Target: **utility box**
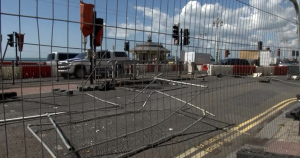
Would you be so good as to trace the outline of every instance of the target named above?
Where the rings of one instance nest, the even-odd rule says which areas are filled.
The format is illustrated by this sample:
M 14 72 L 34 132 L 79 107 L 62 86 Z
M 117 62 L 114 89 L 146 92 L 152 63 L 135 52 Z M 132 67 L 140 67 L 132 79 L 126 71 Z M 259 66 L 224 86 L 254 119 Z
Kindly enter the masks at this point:
M 270 50 L 263 50 L 259 51 L 259 58 L 260 66 L 271 66 L 269 65 L 274 64 L 272 59 L 273 57 Z

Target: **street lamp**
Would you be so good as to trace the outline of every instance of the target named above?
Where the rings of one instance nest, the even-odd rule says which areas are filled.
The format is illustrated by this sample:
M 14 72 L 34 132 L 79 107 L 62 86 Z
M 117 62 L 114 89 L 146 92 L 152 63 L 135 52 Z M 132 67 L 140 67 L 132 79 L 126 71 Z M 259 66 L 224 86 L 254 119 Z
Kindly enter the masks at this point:
M 288 40 L 287 38 L 284 38 L 280 41 L 283 42 L 285 50 L 284 48 L 285 51 L 286 48 L 285 49 L 286 45 L 286 44 Z M 283 53 L 283 60 L 285 57 L 285 52 L 284 50 Z
M 218 14 L 216 20 L 213 21 L 213 27 L 216 27 L 217 31 L 216 29 L 216 51 L 215 52 L 216 62 L 219 62 L 219 58 L 218 47 L 218 38 L 219 34 L 218 36 L 219 31 L 219 27 L 223 26 L 223 22 L 219 17 L 219 16 Z
M 204 27 L 202 31 L 199 35 L 201 38 L 202 36 L 202 52 L 203 54 L 204 44 L 204 37 L 208 35 L 207 34 L 206 32 L 205 34 Z

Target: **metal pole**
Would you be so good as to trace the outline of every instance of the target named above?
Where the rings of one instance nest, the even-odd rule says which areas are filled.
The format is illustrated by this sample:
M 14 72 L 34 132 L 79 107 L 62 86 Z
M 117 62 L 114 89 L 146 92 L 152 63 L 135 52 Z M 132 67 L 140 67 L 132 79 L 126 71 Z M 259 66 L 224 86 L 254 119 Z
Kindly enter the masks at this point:
M 13 60 L 11 64 L 12 66 L 12 81 L 13 79 L 12 84 L 13 86 L 15 84 L 14 75 L 14 62 Z
M 57 132 L 61 138 L 64 144 L 69 151 L 71 150 L 71 147 L 63 135 L 60 130 L 57 126 L 56 124 L 52 119 L 48 113 L 47 115 L 50 121 L 53 125 Z
M 197 87 L 206 88 L 209 86 L 195 84 L 191 83 L 177 81 L 165 79 L 163 78 L 155 77 L 154 79 L 156 80 L 165 81 L 169 82 L 174 83 L 185 85 L 186 85 Z
M 59 78 L 58 65 L 58 60 L 56 60 L 56 71 L 57 75 L 56 73 L 57 78 L 57 82 L 59 82 Z
M 217 27 L 216 34 L 216 49 L 215 53 L 216 61 L 219 62 L 219 58 L 218 47 L 218 30 L 219 30 L 217 25 L 216 29 Z
M 298 36 L 298 48 L 300 45 L 300 31 L 299 33 L 300 29 L 300 24 L 299 26 L 300 21 L 300 17 L 299 6 L 297 0 L 289 0 L 294 4 L 295 12 L 296 10 L 297 22 Z M 300 68 L 300 61 L 299 63 L 299 70 Z M 298 49 L 299 51 L 299 48 Z
M 56 158 L 56 156 L 50 149 L 40 138 L 34 131 L 30 128 L 31 124 L 28 124 L 27 127 L 29 131 L 33 134 L 36 139 L 38 139 L 39 142 L 42 143 L 42 144 L 52 157 L 52 158 Z
M 180 77 L 182 72 L 181 71 L 181 66 L 182 68 L 181 64 L 182 66 L 182 61 L 181 57 L 183 56 L 181 56 L 183 41 L 182 39 L 183 35 L 183 31 L 184 30 L 180 29 L 180 54 L 179 52 L 180 60 L 177 62 L 179 62 L 178 71 L 178 77 Z
M 90 36 L 91 41 L 90 42 L 90 48 L 91 50 L 95 50 L 96 46 L 95 45 L 95 35 L 96 37 L 95 32 L 95 27 L 93 29 L 93 32 Z M 93 69 L 93 57 L 90 57 L 90 71 L 94 70 Z M 93 72 L 91 72 L 90 81 L 91 86 L 93 84 L 94 76 Z M 94 21 L 93 19 L 94 26 L 95 26 L 96 18 L 97 14 L 96 16 L 96 11 L 92 12 L 94 13 Z
M 6 53 L 9 42 L 8 40 L 4 51 L 3 56 L 1 56 L 2 60 L 1 59 L 1 64 L 2 66 Z M 1 55 L 2 55 L 2 54 L 1 53 Z
M 181 28 L 180 30 L 180 51 L 182 51 L 182 36 L 183 32 Z
M 14 32 L 13 33 L 15 37 L 15 48 L 16 62 L 16 66 L 18 66 L 18 60 L 17 47 L 18 47 L 17 42 L 17 34 L 18 33 Z

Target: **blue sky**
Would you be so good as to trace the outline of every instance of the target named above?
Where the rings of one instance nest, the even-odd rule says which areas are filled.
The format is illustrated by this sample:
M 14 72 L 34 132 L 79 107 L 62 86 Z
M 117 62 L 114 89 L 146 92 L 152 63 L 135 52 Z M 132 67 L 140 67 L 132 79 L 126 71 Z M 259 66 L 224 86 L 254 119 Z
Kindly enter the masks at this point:
M 249 30 L 243 23 L 238 20 L 243 17 L 246 19 L 244 23 L 254 20 L 255 14 L 260 15 L 271 16 L 262 12 L 256 13 L 254 9 L 244 4 L 258 5 L 256 7 L 264 9 L 259 0 L 241 0 L 243 3 L 233 0 L 199 0 L 196 2 L 190 2 L 190 0 L 92 0 L 84 0 L 85 3 L 90 3 L 95 4 L 95 9 L 97 12 L 97 17 L 102 17 L 108 27 L 104 31 L 104 36 L 110 38 L 103 41 L 102 49 L 111 49 L 114 44 L 117 50 L 122 50 L 125 38 L 128 40 L 132 40 L 130 44 L 132 49 L 136 41 L 147 41 L 148 30 L 152 32 L 153 41 L 162 43 L 175 54 L 175 50 L 180 49 L 176 46 L 172 46 L 171 30 L 173 22 L 180 21 L 182 26 L 190 29 L 191 36 L 197 39 L 191 39 L 191 43 L 189 47 L 183 47 L 187 51 L 195 51 L 195 45 L 197 50 L 201 50 L 203 40 L 198 40 L 199 32 L 205 27 L 208 41 L 203 43 L 204 46 L 209 48 L 208 54 L 214 52 L 215 42 L 209 42 L 215 39 L 215 29 L 211 25 L 218 12 L 227 23 L 220 30 L 221 40 L 234 42 L 237 41 L 244 44 L 248 44 L 247 48 L 252 49 L 257 47 L 249 45 L 253 45 L 258 41 L 251 41 L 247 39 L 254 35 L 265 42 L 271 41 L 270 46 L 276 46 L 275 38 L 280 38 L 286 34 L 292 34 L 289 37 L 290 48 L 295 46 L 295 38 L 290 31 L 289 21 L 271 23 L 267 26 L 271 29 L 277 25 L 281 27 L 280 23 L 285 23 L 282 28 L 287 25 L 288 31 L 277 27 L 276 30 L 266 32 L 264 28 L 256 25 L 261 22 L 259 18 L 256 23 L 251 25 L 254 29 Z M 53 46 L 81 48 L 81 33 L 79 27 L 79 23 L 65 22 L 66 20 L 79 22 L 79 0 L 1 0 L 1 33 L 3 36 L 2 49 L 4 50 L 7 37 L 6 35 L 14 31 L 25 33 L 25 43 L 48 45 L 44 46 L 24 45 L 22 57 L 38 57 L 45 58 L 51 51 L 51 44 L 52 26 L 53 20 L 47 20 L 42 18 L 53 19 L 61 19 L 54 21 L 53 30 Z M 267 11 L 281 14 L 275 11 L 278 6 L 284 9 L 293 7 L 285 0 L 277 0 L 274 8 Z M 75 52 L 80 52 L 80 49 L 69 49 L 52 47 L 52 51 Z M 243 49 L 233 45 L 219 44 L 221 49 Z M 6 57 L 15 57 L 13 48 L 9 48 Z M 143 31 L 133 31 L 127 30 L 127 35 L 124 31 L 128 28 L 135 28 Z M 191 16 L 187 15 L 183 15 L 185 6 L 187 8 Z M 20 18 L 17 16 L 5 15 L 8 14 L 21 14 Z M 208 6 L 206 8 L 207 12 L 204 16 L 204 5 Z M 37 16 L 41 18 L 31 18 L 26 16 Z M 116 26 L 125 28 L 116 30 L 115 30 Z M 272 2 L 272 0 L 266 0 L 265 3 Z M 68 2 L 69 4 L 69 20 L 68 17 Z M 277 32 L 282 30 L 281 36 Z M 223 35 L 229 35 L 226 39 Z M 40 37 L 38 39 L 38 29 Z M 54 13 L 52 10 L 54 5 Z M 37 21 L 39 26 L 37 29 Z M 200 6 L 195 8 L 195 5 Z M 227 38 L 231 37 L 234 39 Z

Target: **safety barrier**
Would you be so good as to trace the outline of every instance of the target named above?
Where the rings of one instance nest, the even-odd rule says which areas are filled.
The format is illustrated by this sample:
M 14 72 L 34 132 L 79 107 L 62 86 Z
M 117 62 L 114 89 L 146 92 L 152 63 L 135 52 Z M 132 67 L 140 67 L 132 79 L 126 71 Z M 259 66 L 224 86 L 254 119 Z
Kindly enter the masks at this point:
M 277 75 L 286 75 L 289 69 L 292 73 L 299 73 L 299 67 L 295 66 L 294 67 L 280 66 L 270 66 L 258 67 L 252 66 L 236 65 L 230 66 L 232 65 L 208 65 L 209 69 L 207 70 L 209 75 L 214 76 L 220 73 L 220 74 L 227 75 L 251 75 L 254 73 L 262 73 L 262 76 Z M 197 65 L 198 69 L 201 69 L 203 72 L 203 66 L 199 65 Z
M 13 75 L 14 77 L 14 79 L 20 79 L 21 77 L 21 67 L 14 67 L 8 66 L 10 67 L 2 67 L 2 73 L 3 73 L 2 75 L 2 79 L 6 80 L 9 79 L 13 79 Z
M 255 68 L 256 68 L 255 66 L 239 65 L 233 65 L 233 75 L 249 75 L 255 73 Z
M 207 69 L 209 75 L 213 76 L 219 74 L 228 75 L 232 75 L 233 73 L 233 66 L 231 65 L 209 65 L 208 67 L 208 71 Z
M 274 72 L 274 66 L 264 66 L 266 67 L 262 67 L 263 71 L 262 75 L 265 76 L 269 76 L 273 74 Z
M 291 74 L 299 74 L 300 73 L 299 68 L 299 66 L 288 66 L 288 73 Z
M 287 73 L 288 67 L 286 66 L 274 66 L 274 71 L 273 75 L 286 75 Z

